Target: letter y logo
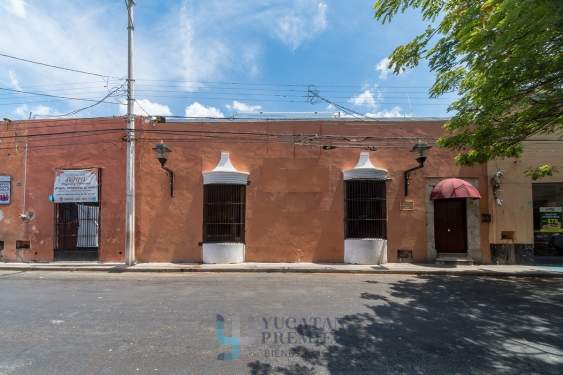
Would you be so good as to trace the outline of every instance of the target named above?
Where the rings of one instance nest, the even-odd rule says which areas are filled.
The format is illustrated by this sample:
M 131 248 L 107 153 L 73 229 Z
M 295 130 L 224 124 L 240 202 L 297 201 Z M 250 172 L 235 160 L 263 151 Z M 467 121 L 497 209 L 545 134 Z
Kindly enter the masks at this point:
M 223 316 L 217 313 L 216 318 L 216 335 L 217 339 L 221 345 L 231 346 L 231 351 L 227 352 L 220 353 L 216 359 L 227 361 L 235 360 L 240 358 L 240 326 L 238 321 L 233 321 L 231 329 L 231 336 L 225 336 L 225 320 Z

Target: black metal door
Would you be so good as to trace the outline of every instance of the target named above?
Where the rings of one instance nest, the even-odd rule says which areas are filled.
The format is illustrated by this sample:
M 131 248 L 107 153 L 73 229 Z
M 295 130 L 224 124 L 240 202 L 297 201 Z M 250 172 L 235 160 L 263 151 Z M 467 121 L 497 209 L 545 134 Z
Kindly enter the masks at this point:
M 58 203 L 55 207 L 55 221 L 56 225 L 55 248 L 55 260 L 97 260 L 99 247 L 99 203 Z

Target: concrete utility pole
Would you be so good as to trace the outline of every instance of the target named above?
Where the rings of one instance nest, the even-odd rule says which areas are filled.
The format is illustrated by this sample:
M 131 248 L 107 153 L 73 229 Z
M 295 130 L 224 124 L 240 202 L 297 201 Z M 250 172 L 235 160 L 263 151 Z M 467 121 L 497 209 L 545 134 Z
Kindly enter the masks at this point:
M 134 30 L 133 15 L 134 0 L 127 0 L 128 24 L 127 28 L 128 32 L 128 67 L 127 90 L 127 140 L 126 163 L 126 185 L 125 230 L 125 261 L 128 266 L 135 264 L 135 139 L 134 90 L 133 67 L 133 34 Z

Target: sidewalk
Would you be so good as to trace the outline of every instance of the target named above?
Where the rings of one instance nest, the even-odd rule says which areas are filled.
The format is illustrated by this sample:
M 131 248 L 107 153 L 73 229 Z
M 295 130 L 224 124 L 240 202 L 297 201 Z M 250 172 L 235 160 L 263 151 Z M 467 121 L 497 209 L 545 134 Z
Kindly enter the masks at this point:
M 164 263 L 142 263 L 129 267 L 119 263 L 75 262 L 55 262 L 51 263 L 0 263 L 0 270 L 27 271 L 84 271 L 119 272 L 259 272 L 270 273 L 274 272 L 289 273 L 337 273 L 378 274 L 465 275 L 494 276 L 522 276 L 563 277 L 563 266 L 536 266 L 502 265 L 445 266 L 433 264 L 390 263 L 383 265 L 320 264 L 314 263 L 254 263 L 232 264 L 186 264 Z

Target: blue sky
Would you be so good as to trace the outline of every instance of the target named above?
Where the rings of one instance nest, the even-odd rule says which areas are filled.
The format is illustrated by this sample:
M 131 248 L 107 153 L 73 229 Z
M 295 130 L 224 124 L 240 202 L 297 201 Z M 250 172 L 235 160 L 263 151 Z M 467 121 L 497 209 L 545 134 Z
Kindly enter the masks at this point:
M 451 98 L 428 99 L 427 91 L 433 81 L 433 76 L 424 65 L 396 76 L 387 70 L 386 58 L 396 45 L 408 41 L 426 27 L 415 10 L 398 17 L 390 24 L 382 25 L 373 18 L 373 0 L 245 0 L 238 1 L 216 0 L 137 0 L 135 10 L 135 65 L 137 109 L 138 114 L 217 117 L 278 116 L 301 117 L 300 112 L 318 112 L 332 117 L 338 110 L 322 101 L 307 102 L 307 91 L 310 84 L 325 98 L 371 117 L 447 116 L 446 108 Z M 123 0 L 0 0 L 0 17 L 3 29 L 0 35 L 0 53 L 117 77 L 108 79 L 52 69 L 0 57 L 0 87 L 90 100 L 101 99 L 113 89 L 119 89 L 105 103 L 80 112 L 77 116 L 121 115 L 125 107 L 114 103 L 124 102 L 124 91 L 119 88 L 126 73 L 127 42 L 125 5 Z M 59 116 L 92 104 L 84 101 L 46 97 L 3 91 L 0 95 L 0 117 L 19 118 Z

